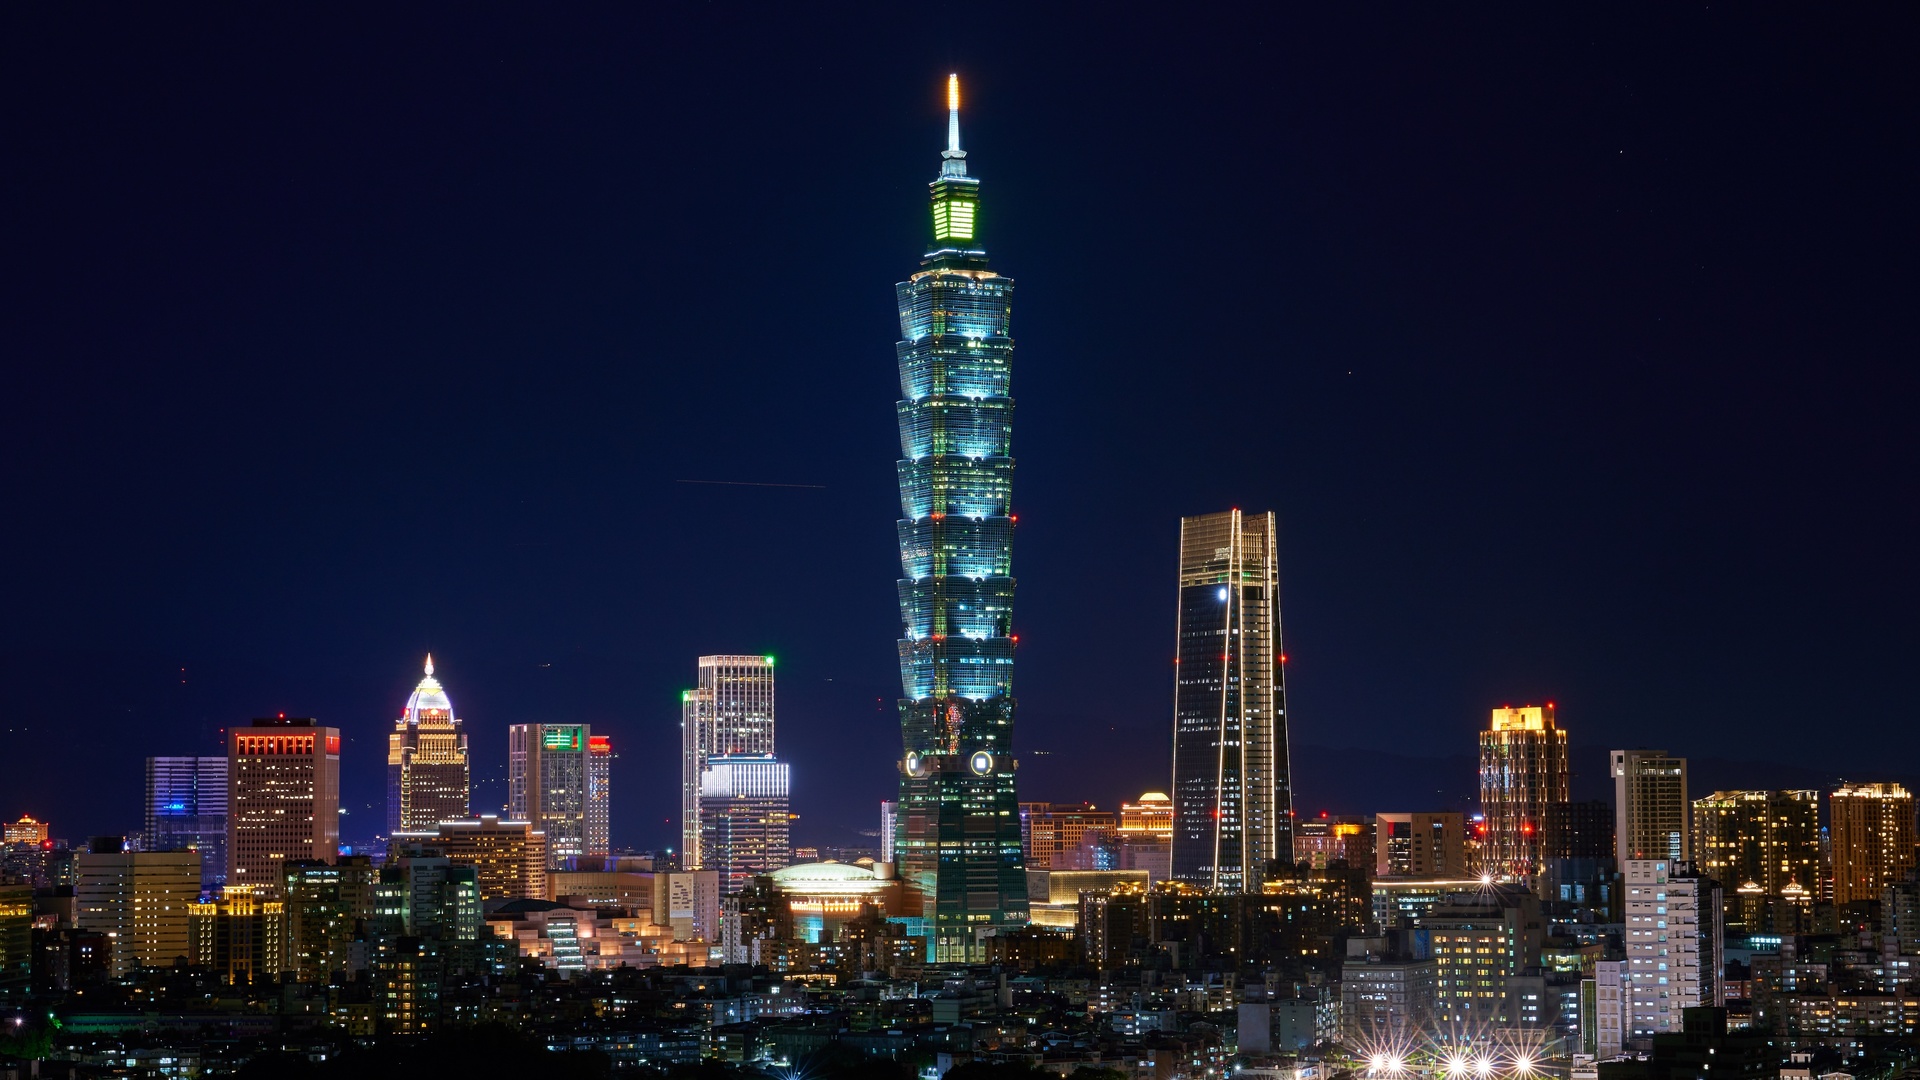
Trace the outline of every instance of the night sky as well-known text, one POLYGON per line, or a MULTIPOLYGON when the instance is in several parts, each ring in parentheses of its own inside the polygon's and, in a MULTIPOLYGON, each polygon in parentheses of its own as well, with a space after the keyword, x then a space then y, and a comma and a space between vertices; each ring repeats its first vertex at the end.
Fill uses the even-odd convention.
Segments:
POLYGON ((703 652, 777 655, 780 749, 795 765, 798 842, 856 843, 896 784, 895 283, 916 269, 944 136, 944 76, 961 73, 969 167, 984 180, 983 241, 1013 278, 1021 797, 1106 804, 1168 785, 1178 517, 1235 507, 1279 512, 1290 718, 1301 812, 1439 808, 1471 792, 1473 739, 1492 706, 1554 700, 1575 747, 1576 793, 1599 792, 1609 746, 1653 746, 1695 757, 1694 788, 1920 778, 1916 682, 1917 129, 1919 17, 1905 4, 1765 12, 1746 5, 1477 9, 1403 5, 1350 16, 1309 4, 1235 16, 1204 5, 819 5, 240 7, 14 5, 0 15, 0 559, 0 817, 34 812, 67 838, 138 829, 142 756, 220 751, 219 729, 258 714, 314 715, 345 730, 345 833, 369 836, 379 823, 385 737, 429 651, 473 738, 478 809, 498 807, 509 722, 584 720, 615 739, 615 845, 672 844, 679 700, 703 652))

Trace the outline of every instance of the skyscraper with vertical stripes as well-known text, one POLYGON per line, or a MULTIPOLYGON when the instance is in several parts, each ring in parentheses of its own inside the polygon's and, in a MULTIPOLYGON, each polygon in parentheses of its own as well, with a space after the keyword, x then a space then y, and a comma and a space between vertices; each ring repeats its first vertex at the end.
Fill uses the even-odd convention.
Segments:
POLYGON ((973 962, 985 959, 985 938, 999 928, 1023 924, 1028 913, 1013 760, 1012 509, 1010 300, 1014 282, 990 270, 980 238, 980 181, 969 175, 959 132, 957 75, 948 80, 949 136, 939 176, 931 183, 932 242, 917 271, 896 287, 902 338, 896 345, 902 396, 896 407, 903 456, 897 466, 902 515, 897 526, 903 576, 897 584, 905 634, 898 644, 903 693, 899 706, 904 745, 895 849, 901 875, 920 903, 934 962, 973 962))
POLYGON ((1174 829, 1171 850, 1172 878, 1219 892, 1260 892, 1268 860, 1293 860, 1293 829, 1277 566, 1277 525, 1274 513, 1246 514, 1236 510, 1181 519, 1177 616, 1173 779, 1174 829))

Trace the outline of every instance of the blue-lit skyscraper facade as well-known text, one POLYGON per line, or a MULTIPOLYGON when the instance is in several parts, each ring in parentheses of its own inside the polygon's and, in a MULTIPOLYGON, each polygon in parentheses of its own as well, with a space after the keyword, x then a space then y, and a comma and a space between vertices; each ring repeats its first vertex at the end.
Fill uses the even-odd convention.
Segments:
POLYGON ((1182 519, 1177 618, 1171 877, 1220 892, 1260 892, 1268 860, 1293 858, 1292 806, 1283 678, 1275 514, 1245 514, 1237 510, 1182 519))
POLYGON ((1025 923, 1028 911, 1012 753, 1012 517, 1010 280, 991 271, 978 241, 979 190, 958 143, 958 80, 949 80, 950 134, 940 176, 931 184, 934 243, 916 273, 896 287, 902 337, 896 347, 903 399, 896 405, 903 458, 897 465, 903 517, 898 524, 903 576, 898 585, 905 635, 898 645, 903 691, 900 707, 904 747, 895 852, 902 877, 919 898, 934 962, 974 962, 985 959, 984 939, 995 929, 1025 923))
POLYGON ((222 756, 165 756, 146 759, 146 809, 144 847, 147 851, 195 850, 201 854, 201 890, 206 894, 217 892, 225 883, 227 863, 228 760, 222 756))

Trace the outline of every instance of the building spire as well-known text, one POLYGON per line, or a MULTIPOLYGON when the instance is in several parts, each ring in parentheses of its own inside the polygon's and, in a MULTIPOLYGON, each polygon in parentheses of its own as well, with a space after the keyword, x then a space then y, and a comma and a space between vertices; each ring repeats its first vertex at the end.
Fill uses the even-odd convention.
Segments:
POLYGON ((947 97, 949 109, 947 148, 943 153, 942 176, 966 176, 965 160, 966 154, 961 148, 959 122, 960 88, 957 74, 950 74, 947 86, 947 97))
POLYGON ((424 668, 424 674, 430 678, 434 673, 434 665, 430 651, 426 657, 424 668))

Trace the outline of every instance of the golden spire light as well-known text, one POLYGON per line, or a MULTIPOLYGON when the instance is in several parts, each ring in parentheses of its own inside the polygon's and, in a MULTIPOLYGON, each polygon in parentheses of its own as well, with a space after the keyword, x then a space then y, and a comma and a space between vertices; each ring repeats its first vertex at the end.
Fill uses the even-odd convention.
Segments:
POLYGON ((959 123, 960 92, 957 73, 949 75, 947 95, 949 109, 948 152, 957 154, 960 150, 959 123))

